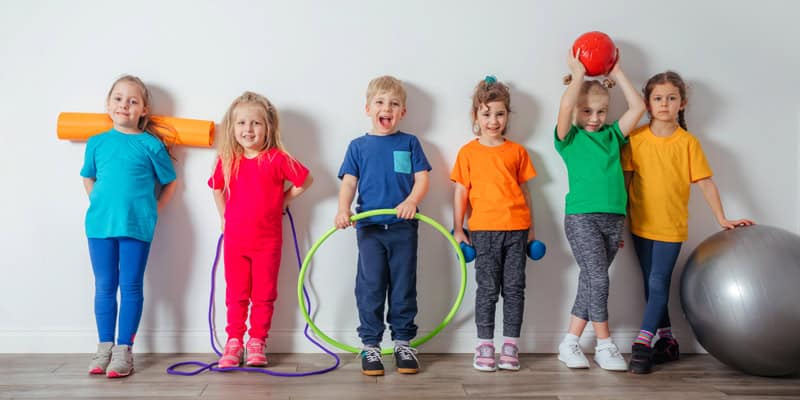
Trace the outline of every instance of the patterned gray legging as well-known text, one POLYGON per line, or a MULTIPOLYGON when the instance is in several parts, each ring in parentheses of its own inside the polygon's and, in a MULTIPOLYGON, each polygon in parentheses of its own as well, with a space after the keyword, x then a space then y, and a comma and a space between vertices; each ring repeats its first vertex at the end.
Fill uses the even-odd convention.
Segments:
POLYGON ((507 337, 520 337, 524 308, 526 277, 526 245, 528 230, 517 230, 513 231, 475 231, 471 232, 472 243, 476 249, 475 274, 477 286, 475 304, 475 320, 479 339, 490 339, 494 338, 496 304, 501 293, 503 297, 503 335, 507 337))
POLYGON ((595 322, 604 322, 608 320, 607 304, 609 291, 609 279, 608 270, 617 252, 622 236, 625 216, 620 214, 598 213, 570 214, 565 216, 565 232, 580 270, 577 293, 572 311, 573 315, 584 320, 595 322))

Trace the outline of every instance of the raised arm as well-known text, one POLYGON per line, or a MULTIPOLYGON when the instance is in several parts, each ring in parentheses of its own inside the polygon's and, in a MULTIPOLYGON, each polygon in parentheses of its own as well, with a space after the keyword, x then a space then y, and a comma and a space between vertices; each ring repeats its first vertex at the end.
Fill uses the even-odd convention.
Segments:
POLYGON ((639 93, 626 76, 622 70, 618 61, 609 73, 609 77, 614 80, 620 85, 627 103, 628 108, 619 120, 619 129, 625 137, 637 126, 646 109, 644 101, 639 93))
POLYGON ((571 80, 561 99, 557 123, 557 134, 559 140, 563 140, 566 136, 572 126, 572 122, 573 112, 578 100, 581 86, 583 84, 585 73, 585 68, 578 58, 580 54, 580 49, 573 54, 570 50, 567 60, 567 64, 571 72, 571 80))
POLYGON ((738 226, 747 226, 755 224, 750 219, 729 220, 725 216, 718 189, 716 185, 710 177, 696 182, 701 189, 705 198, 720 226, 726 229, 732 229, 738 226))

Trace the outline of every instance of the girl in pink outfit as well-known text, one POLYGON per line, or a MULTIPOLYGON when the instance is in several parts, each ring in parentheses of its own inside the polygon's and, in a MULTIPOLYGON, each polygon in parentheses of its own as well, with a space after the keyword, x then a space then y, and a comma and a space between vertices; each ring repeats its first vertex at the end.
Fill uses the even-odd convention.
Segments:
POLYGON ((282 213, 290 202, 301 194, 312 184, 313 180, 307 168, 287 153, 281 141, 277 109, 264 96, 246 91, 234 101, 225 114, 218 140, 218 158, 213 176, 209 179, 208 184, 213 190, 224 236, 224 253, 228 339, 218 366, 224 368, 240 366, 246 350, 246 366, 267 366, 266 341, 271 324, 277 292, 277 284, 282 244, 282 213), (242 347, 249 307, 250 311, 249 341, 242 347), (292 184, 288 189, 284 189, 286 180, 292 184))

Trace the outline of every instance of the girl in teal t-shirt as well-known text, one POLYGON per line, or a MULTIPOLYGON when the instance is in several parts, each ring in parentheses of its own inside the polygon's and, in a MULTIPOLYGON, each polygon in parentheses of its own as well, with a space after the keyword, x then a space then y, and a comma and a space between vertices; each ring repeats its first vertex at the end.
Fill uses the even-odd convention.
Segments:
POLYGON ((91 137, 87 144, 81 175, 90 203, 86 216, 85 225, 95 282, 94 309, 99 339, 98 349, 89 366, 89 374, 105 374, 111 378, 128 376, 133 370, 133 358, 131 349, 141 316, 143 304, 143 276, 159 211, 173 195, 176 187, 176 176, 168 150, 160 138, 148 132, 150 95, 148 89, 140 79, 132 76, 123 76, 114 83, 107 97, 107 111, 113 123, 113 130, 91 137), (116 306, 118 289, 120 293, 120 307, 116 306), (158 184, 162 185, 159 196, 155 194, 158 184), (114 340, 119 316, 118 337, 114 340))

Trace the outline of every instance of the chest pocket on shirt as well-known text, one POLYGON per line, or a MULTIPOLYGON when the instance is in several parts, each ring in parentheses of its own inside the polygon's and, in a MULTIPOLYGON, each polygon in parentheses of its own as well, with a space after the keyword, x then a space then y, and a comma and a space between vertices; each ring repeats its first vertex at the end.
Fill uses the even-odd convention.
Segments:
POLYGON ((412 170, 411 167, 411 152, 407 151, 393 151, 394 161, 394 172, 399 173, 410 174, 412 170))

